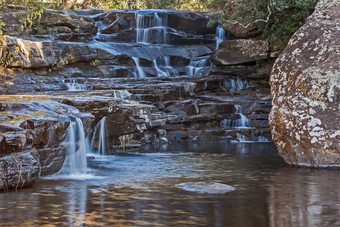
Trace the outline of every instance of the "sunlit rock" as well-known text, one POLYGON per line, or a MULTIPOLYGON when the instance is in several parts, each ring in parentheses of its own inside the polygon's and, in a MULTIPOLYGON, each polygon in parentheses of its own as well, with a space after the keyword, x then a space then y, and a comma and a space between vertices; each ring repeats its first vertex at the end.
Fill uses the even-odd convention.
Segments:
POLYGON ((305 25, 294 34, 285 50, 277 60, 272 71, 270 81, 273 106, 269 120, 274 140, 278 148, 279 153, 285 160, 289 164, 300 166, 317 167, 340 167, 340 98, 339 94, 340 90, 340 43, 338 38, 340 34, 340 29, 338 25, 340 21, 340 2, 322 0, 317 4, 315 12, 308 19, 305 25))

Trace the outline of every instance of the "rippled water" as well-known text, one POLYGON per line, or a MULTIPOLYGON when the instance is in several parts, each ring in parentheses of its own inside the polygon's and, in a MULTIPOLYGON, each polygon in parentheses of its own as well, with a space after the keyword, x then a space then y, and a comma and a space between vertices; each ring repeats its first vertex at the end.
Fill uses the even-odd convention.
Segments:
POLYGON ((224 144, 145 147, 143 152, 129 152, 106 156, 91 158, 89 164, 91 177, 81 180, 63 180, 43 179, 32 188, 20 191, 0 194, 0 226, 166 226, 340 226, 340 191, 339 172, 335 170, 302 169, 286 167, 281 158, 277 156, 274 145, 270 143, 261 144, 224 144), (203 194, 192 192, 187 192, 175 187, 176 183, 206 181, 228 184, 237 187, 235 191, 224 194, 203 194))

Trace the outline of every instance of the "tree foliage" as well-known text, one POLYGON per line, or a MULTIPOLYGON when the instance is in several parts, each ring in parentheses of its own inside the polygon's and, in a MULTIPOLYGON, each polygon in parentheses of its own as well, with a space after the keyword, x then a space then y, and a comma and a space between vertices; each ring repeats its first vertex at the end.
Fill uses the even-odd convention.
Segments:
POLYGON ((231 15, 224 14, 224 26, 230 26, 233 24, 238 24, 244 27, 251 25, 256 25, 258 29, 266 34, 271 42, 281 41, 283 46, 287 44, 290 38, 296 30, 304 24, 306 19, 313 11, 318 0, 236 0, 235 9, 236 7, 235 14, 231 15))

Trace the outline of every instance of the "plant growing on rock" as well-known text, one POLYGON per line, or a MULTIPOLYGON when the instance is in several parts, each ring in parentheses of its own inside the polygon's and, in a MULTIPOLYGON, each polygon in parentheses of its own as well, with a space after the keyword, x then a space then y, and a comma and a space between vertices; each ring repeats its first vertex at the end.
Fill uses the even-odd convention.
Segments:
POLYGON ((62 53, 64 51, 60 50, 59 53, 60 53, 59 60, 57 63, 52 66, 53 67, 49 69, 49 72, 52 72, 52 70, 57 70, 63 68, 63 66, 68 65, 74 58, 74 57, 71 53, 67 53, 63 58, 62 53))
POLYGON ((100 60, 99 59, 95 59, 91 61, 90 64, 92 66, 97 66, 100 62, 100 60))
POLYGON ((242 0, 234 0, 227 3, 225 7, 224 22, 224 27, 229 28, 235 25, 242 29, 251 29, 253 28, 266 35, 271 43, 275 43, 283 48, 287 44, 290 38, 297 29, 303 25, 306 19, 313 11, 318 0, 242 0))

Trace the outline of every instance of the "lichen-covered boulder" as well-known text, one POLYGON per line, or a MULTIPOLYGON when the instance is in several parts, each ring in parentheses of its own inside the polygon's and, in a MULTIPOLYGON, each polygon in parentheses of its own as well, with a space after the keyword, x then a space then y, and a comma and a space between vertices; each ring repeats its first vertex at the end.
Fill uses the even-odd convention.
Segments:
POLYGON ((299 166, 340 168, 340 94, 340 38, 340 1, 334 1, 320 0, 314 13, 308 19, 305 25, 294 34, 285 50, 277 60, 271 73, 270 83, 273 106, 269 117, 273 140, 277 145, 279 153, 288 164, 299 166))

